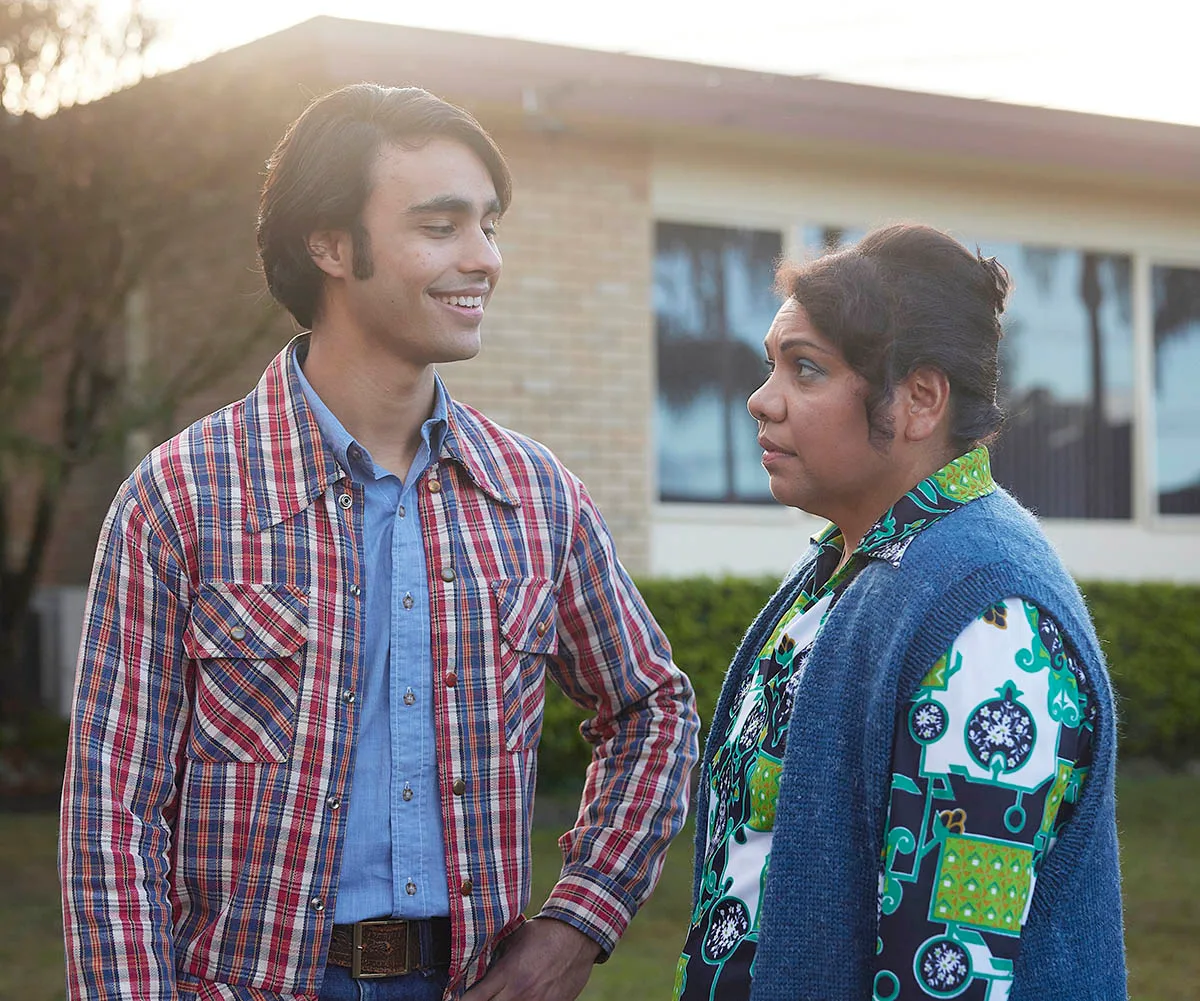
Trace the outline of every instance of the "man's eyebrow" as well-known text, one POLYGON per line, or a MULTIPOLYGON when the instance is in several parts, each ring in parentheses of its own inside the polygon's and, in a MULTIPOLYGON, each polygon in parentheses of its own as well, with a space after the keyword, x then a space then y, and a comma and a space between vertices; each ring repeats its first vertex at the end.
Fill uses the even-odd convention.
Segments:
MULTIPOLYGON (((409 215, 417 215, 435 213, 463 214, 472 212, 476 206, 469 199, 455 195, 440 195, 409 207, 405 213, 409 215)), ((501 214, 501 206, 498 199, 492 199, 484 205, 483 215, 501 214)))

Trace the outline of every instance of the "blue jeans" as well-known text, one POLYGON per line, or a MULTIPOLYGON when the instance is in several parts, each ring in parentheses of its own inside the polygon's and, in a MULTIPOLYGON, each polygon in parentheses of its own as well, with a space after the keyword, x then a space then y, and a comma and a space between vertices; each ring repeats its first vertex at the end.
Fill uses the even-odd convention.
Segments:
POLYGON ((448 980, 448 971, 442 967, 391 977, 372 979, 353 979, 348 968, 328 964, 318 1001, 440 1001, 448 980))

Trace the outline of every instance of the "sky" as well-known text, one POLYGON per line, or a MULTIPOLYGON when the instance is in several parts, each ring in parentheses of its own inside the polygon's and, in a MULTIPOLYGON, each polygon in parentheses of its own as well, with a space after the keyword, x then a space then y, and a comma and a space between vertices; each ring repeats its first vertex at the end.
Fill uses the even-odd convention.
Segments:
POLYGON ((1200 125, 1200 5, 1183 0, 1139 0, 1135 3, 1071 2, 1064 0, 907 0, 841 0, 819 4, 802 0, 740 0, 736 2, 608 0, 601 4, 512 0, 465 0, 417 5, 394 0, 291 0, 285 3, 244 0, 142 0, 162 25, 162 37, 152 61, 161 69, 173 68, 321 14, 487 35, 514 37, 796 75, 808 74, 898 88, 1200 125))

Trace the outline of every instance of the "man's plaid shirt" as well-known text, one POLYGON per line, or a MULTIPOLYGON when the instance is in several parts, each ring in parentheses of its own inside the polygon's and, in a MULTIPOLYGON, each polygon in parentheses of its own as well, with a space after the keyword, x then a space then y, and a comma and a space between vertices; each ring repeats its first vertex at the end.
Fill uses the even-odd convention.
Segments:
MULTIPOLYGON (((62 810, 61 866, 70 999, 260 999, 317 995, 333 920, 348 799, 353 783, 373 780, 353 768, 363 638, 362 491, 327 449, 288 366, 288 348, 277 357, 249 397, 204 419, 151 453, 118 494, 102 529, 85 623, 62 810)), ((429 576, 439 772, 452 912, 451 997, 483 975, 496 943, 519 925, 530 895, 529 838, 545 673, 593 717, 582 728, 594 749, 578 821, 561 839, 565 868, 542 913, 566 920, 611 950, 659 876, 668 842, 683 822, 698 730, 691 688, 613 551, 612 540, 585 489, 546 449, 453 402, 441 453, 422 478, 419 493, 429 576)))

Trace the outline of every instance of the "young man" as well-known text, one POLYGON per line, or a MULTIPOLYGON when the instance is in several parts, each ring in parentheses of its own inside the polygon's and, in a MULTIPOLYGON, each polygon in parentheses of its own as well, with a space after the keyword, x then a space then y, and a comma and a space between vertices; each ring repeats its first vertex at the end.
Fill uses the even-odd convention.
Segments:
POLYGON ((284 136, 270 164, 259 215, 259 247, 270 291, 304 327, 246 399, 202 420, 152 453, 119 492, 102 530, 83 639, 62 814, 61 860, 70 999, 357 999, 368 977, 375 998, 564 999, 580 993, 593 962, 609 953, 657 879, 667 844, 682 823, 698 731, 690 686, 614 553, 612 541, 585 488, 540 444, 502 429, 449 397, 432 366, 477 354, 481 321, 502 269, 494 229, 510 198, 510 176, 498 148, 471 116, 420 90, 354 85, 316 100, 284 136), (523 922, 530 891, 529 835, 545 675, 596 715, 584 730, 596 747, 576 827, 564 836, 562 877, 535 920, 523 922))

